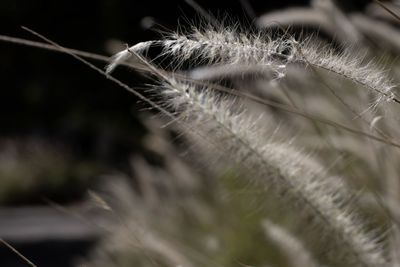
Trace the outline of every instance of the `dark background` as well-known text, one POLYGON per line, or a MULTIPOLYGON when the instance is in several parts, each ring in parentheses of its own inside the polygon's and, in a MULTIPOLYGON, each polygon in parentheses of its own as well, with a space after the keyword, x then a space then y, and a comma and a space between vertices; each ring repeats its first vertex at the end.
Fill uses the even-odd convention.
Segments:
MULTIPOLYGON (((38 139, 65 148, 77 161, 90 160, 109 170, 129 171, 127 160, 130 154, 141 152, 140 140, 143 134, 143 128, 137 117, 138 111, 144 107, 134 96, 111 82, 70 56, 45 50, 8 43, 0 42, 0 85, 0 150, 2 137, 21 140, 38 139)), ((0 5, 0 34, 38 41, 43 41, 21 29, 21 25, 28 27, 66 47, 106 55, 112 54, 106 48, 111 39, 132 45, 138 42, 158 38, 157 29, 175 30, 178 24, 188 25, 188 21, 199 21, 199 13, 183 1, 157 1, 153 0, 139 1, 118 0, 86 1, 45 1, 1 0, 0 5), (158 26, 148 30, 141 25, 145 17, 152 18, 158 26)), ((230 1, 198 1, 199 5, 219 18, 229 17, 246 25, 251 24, 252 18, 247 16, 240 0, 230 1)), ((86 185, 79 186, 73 184, 68 187, 68 193, 46 189, 9 200, 8 204, 40 203, 43 195, 59 202, 68 202, 73 201, 84 192, 86 185)), ((258 15, 270 10, 292 6, 307 5, 308 1, 287 1, 252 1, 248 2, 258 15)), ((133 72, 119 69, 116 75, 130 86, 139 86, 146 81, 133 72)), ((102 68, 106 63, 93 62, 102 68)))
MULTIPOLYGON (((50 140, 60 140, 82 157, 93 157, 107 162, 120 163, 137 143, 134 138, 140 136, 140 124, 134 119, 138 106, 135 97, 105 79, 70 56, 24 46, 0 42, 0 83, 2 88, 0 92, 0 136, 37 136, 50 140)), ((158 34, 154 30, 142 28, 141 21, 146 17, 150 17, 163 27, 174 30, 180 21, 183 25, 199 17, 196 11, 183 1, 159 1, 153 0, 131 1, 126 0, 74 1, 47 1, 1 0, 0 5, 0 34, 35 40, 39 40, 19 27, 26 26, 67 47, 108 55, 106 47, 109 40, 119 40, 124 43, 133 44, 145 40, 157 38, 158 34)), ((251 19, 246 14, 240 0, 229 1, 197 1, 201 6, 220 18, 228 14, 233 20, 237 19, 245 24, 251 24, 251 19)), ((303 6, 309 4, 307 0, 256 1, 248 0, 257 15, 276 9, 292 6, 303 6)), ((342 6, 346 9, 359 9, 368 1, 359 0, 355 1, 342 1, 342 6)), ((124 81, 131 85, 136 85, 142 82, 134 73, 125 73, 124 81)))

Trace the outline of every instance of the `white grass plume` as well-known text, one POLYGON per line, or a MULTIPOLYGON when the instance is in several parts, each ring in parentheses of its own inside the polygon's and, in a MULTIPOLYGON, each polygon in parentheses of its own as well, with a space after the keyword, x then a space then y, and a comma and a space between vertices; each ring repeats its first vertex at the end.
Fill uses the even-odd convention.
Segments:
POLYGON ((375 105, 385 102, 397 101, 393 92, 395 85, 392 80, 386 73, 386 71, 376 65, 374 62, 370 61, 366 63, 363 63, 363 57, 358 55, 354 55, 354 50, 349 52, 345 51, 339 54, 327 47, 322 47, 318 44, 310 41, 308 42, 299 44, 299 53, 294 53, 295 57, 294 61, 303 62, 319 68, 324 69, 354 82, 370 90, 375 96, 375 105))
POLYGON ((111 62, 106 66, 105 70, 107 74, 111 73, 117 66, 126 61, 133 55, 133 50, 137 53, 142 53, 148 49, 150 45, 155 42, 148 41, 150 42, 144 42, 138 43, 138 44, 131 47, 128 47, 124 50, 112 56, 109 62, 111 62))
POLYGON ((268 138, 269 134, 268 127, 259 124, 257 120, 244 111, 231 111, 241 109, 227 98, 215 96, 209 88, 200 88, 187 83, 180 82, 171 77, 157 89, 165 98, 165 102, 179 114, 180 121, 198 133, 215 147, 214 153, 221 153, 225 159, 244 168, 252 181, 266 187, 273 185, 278 192, 283 192, 288 201, 302 206, 304 211, 311 212, 325 231, 337 237, 344 254, 351 258, 354 266, 385 266, 386 261, 379 243, 375 237, 367 232, 363 223, 348 204, 351 195, 338 177, 333 177, 326 174, 323 167, 311 158, 289 145, 268 138))
POLYGON ((395 96, 392 90, 395 85, 385 72, 372 61, 365 63, 361 55, 354 55, 354 51, 338 53, 328 46, 324 46, 309 39, 299 42, 290 37, 285 37, 272 39, 267 34, 259 32, 247 35, 238 31, 234 28, 226 28, 222 30, 217 30, 211 28, 203 30, 195 28, 188 34, 173 33, 162 40, 144 42, 131 47, 113 61, 107 71, 111 71, 124 57, 130 50, 139 53, 153 45, 162 47, 164 55, 172 56, 174 66, 177 67, 186 60, 193 59, 210 64, 234 64, 264 65, 276 71, 278 77, 284 77, 286 64, 299 64, 329 71, 368 89, 375 95, 374 107, 386 101, 400 102, 395 96))
POLYGON ((129 59, 132 55, 132 53, 128 50, 130 49, 125 49, 127 50, 124 50, 111 57, 110 62, 106 67, 106 73, 111 73, 116 67, 116 66, 129 59))

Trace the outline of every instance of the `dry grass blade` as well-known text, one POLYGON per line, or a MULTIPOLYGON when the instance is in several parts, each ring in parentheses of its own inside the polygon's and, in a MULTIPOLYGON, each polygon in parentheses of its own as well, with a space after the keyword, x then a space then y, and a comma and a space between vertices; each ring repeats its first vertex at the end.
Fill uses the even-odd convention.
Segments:
POLYGON ((398 20, 400 21, 400 16, 398 15, 385 5, 382 1, 378 0, 374 0, 374 1, 389 13, 398 20))
POLYGON ((10 244, 4 240, 5 239, 0 238, 0 243, 2 243, 13 252, 19 257, 26 263, 30 266, 33 267, 39 267, 36 265, 32 262, 26 257, 10 244))

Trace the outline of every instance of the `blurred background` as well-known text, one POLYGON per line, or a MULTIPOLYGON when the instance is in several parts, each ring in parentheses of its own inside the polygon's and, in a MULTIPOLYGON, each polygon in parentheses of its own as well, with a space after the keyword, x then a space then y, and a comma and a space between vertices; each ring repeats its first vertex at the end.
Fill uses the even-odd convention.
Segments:
MULTIPOLYGON (((174 139, 174 133, 159 132, 162 121, 158 122, 144 104, 128 92, 117 86, 68 55, 10 43, 0 42, 0 111, 0 236, 40 267, 55 266, 66 267, 75 266, 90 254, 104 230, 108 232, 110 223, 106 216, 111 212, 107 202, 95 192, 101 191, 115 176, 128 178, 124 181, 141 195, 146 192, 144 182, 136 178, 155 166, 165 171, 166 162, 163 153, 172 153, 165 140, 174 139)), ((63 46, 108 56, 124 47, 124 43, 130 44, 158 38, 157 29, 175 30, 178 24, 199 19, 198 12, 183 1, 130 0, 68 1, 53 1, 1 0, 0 5, 0 34, 39 41, 36 37, 21 29, 21 25, 29 27, 63 46)), ((251 25, 254 18, 268 12, 289 7, 308 6, 310 1, 257 1, 253 0, 207 1, 198 0, 198 4, 218 17, 224 17, 227 13, 233 20, 237 19, 245 25, 251 25)), ((0 266, 13 267, 28 265, 0 243, 0 266)), ((139 86, 147 82, 132 71, 122 70, 115 75, 131 86, 139 86)), ((338 1, 344 12, 363 11, 371 1, 338 1)), ((178 156, 175 163, 181 172, 185 164, 191 164, 190 155, 184 155, 188 163, 182 163, 178 156)), ((94 62, 102 68, 106 63, 94 62)), ((216 245, 211 238, 209 246, 216 245)), ((181 152, 178 147, 176 154, 181 152)))

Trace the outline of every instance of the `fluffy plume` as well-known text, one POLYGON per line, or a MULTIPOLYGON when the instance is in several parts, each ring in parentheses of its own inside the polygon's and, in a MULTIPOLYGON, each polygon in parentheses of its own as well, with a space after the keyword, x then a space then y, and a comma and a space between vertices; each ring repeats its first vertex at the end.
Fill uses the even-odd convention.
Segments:
POLYGON ((375 95, 375 106, 383 102, 397 100, 392 90, 395 85, 382 69, 372 62, 364 63, 363 57, 354 55, 354 51, 338 53, 332 49, 309 40, 298 42, 292 38, 283 38, 271 39, 268 35, 259 33, 248 36, 228 28, 222 31, 211 29, 203 30, 195 29, 189 34, 172 34, 164 40, 140 43, 116 55, 107 69, 109 71, 126 58, 130 50, 139 53, 154 45, 161 46, 165 55, 173 56, 175 66, 179 66, 180 63, 193 58, 209 64, 235 64, 263 65, 275 71, 278 77, 284 77, 286 64, 296 64, 310 65, 315 68, 329 71, 368 89, 375 95))
POLYGON ((200 87, 177 81, 171 77, 159 87, 160 93, 166 97, 166 103, 176 111, 180 120, 189 130, 188 134, 193 134, 193 131, 214 146, 214 154, 221 153, 225 159, 238 165, 245 169, 252 182, 258 183, 266 187, 273 185, 277 192, 285 192, 285 196, 292 199, 293 203, 301 203, 305 211, 310 212, 315 216, 326 231, 334 234, 342 245, 343 253, 353 259, 354 266, 384 266, 386 261, 380 246, 376 239, 365 230, 365 226, 348 204, 351 194, 346 189, 340 178, 327 175, 322 167, 314 160, 291 146, 274 140, 271 136, 271 131, 265 126, 260 124, 258 119, 251 116, 245 111, 240 111, 236 104, 227 98, 215 96, 211 89, 200 87))
POLYGON ((106 73, 110 73, 120 64, 126 61, 133 55, 133 51, 137 53, 142 53, 147 50, 152 43, 154 43, 154 41, 150 41, 148 42, 142 42, 135 45, 129 48, 128 46, 125 50, 124 50, 118 53, 111 57, 110 62, 106 67, 106 73))
POLYGON ((131 57, 132 53, 129 50, 129 48, 118 53, 111 58, 110 62, 106 67, 106 73, 111 73, 116 67, 118 65, 127 60, 131 57))

